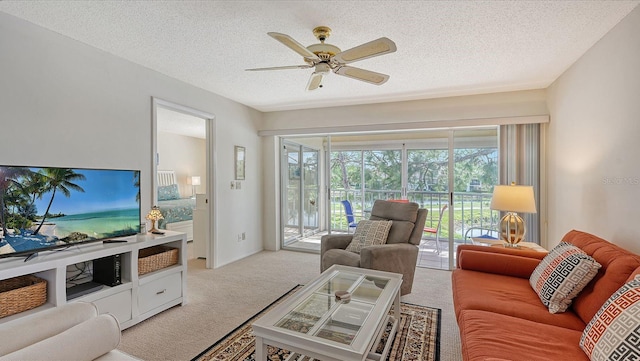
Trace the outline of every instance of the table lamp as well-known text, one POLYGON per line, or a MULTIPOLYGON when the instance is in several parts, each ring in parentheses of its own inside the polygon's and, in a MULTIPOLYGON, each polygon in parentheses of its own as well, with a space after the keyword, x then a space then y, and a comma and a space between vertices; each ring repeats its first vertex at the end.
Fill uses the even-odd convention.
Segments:
POLYGON ((160 211, 159 207, 155 206, 153 206, 151 210, 149 212, 146 217, 146 219, 151 220, 152 224, 152 226, 150 230, 150 232, 160 232, 155 228, 155 224, 157 220, 164 219, 164 218, 160 211))
POLYGON ((490 209, 507 212, 502 218, 500 222, 500 237, 506 243, 505 247, 518 247, 518 243, 523 240, 526 231, 525 222, 517 213, 536 213, 536 208, 534 194, 532 186, 518 186, 513 181, 511 185, 495 185, 491 202, 490 209))
POLYGON ((196 192, 196 186, 201 185, 201 177, 199 176, 193 176, 191 177, 192 191, 192 198, 195 198, 196 192))

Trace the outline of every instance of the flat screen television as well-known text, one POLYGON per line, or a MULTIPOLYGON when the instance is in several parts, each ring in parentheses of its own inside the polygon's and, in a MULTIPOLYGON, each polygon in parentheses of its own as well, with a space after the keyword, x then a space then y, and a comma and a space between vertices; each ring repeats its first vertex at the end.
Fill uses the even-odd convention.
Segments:
POLYGON ((140 170, 95 169, 48 167, 0 166, 0 257, 32 255, 45 250, 52 250, 104 239, 138 234, 141 219, 140 210, 140 170))

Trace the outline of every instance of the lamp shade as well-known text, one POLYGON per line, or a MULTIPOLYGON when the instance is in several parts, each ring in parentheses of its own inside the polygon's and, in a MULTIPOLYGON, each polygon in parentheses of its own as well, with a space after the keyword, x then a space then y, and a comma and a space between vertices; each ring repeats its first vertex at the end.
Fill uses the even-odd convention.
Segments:
POLYGON ((154 206, 149 212, 146 217, 146 219, 154 221, 156 221, 164 218, 159 208, 160 207, 154 206))
POLYGON ((493 195, 491 200, 490 207, 493 210, 520 213, 537 213, 533 189, 533 186, 522 186, 513 184, 511 185, 496 185, 494 188, 493 195))
POLYGON ((200 176, 192 176, 191 179, 191 184, 194 186, 201 185, 201 180, 200 176))

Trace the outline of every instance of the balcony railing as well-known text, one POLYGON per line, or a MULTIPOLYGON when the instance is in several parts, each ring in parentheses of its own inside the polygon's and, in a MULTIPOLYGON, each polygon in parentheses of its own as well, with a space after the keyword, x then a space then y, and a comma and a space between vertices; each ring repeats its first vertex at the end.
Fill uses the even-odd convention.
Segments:
MULTIPOLYGON (((453 202, 453 226, 454 240, 463 240, 468 229, 477 227, 489 229, 496 229, 499 222, 499 212, 490 210, 491 193, 473 192, 455 192, 453 202)), ((331 224, 332 230, 346 232, 347 228, 346 216, 341 201, 347 199, 352 203, 356 220, 368 218, 375 199, 401 199, 401 192, 397 190, 368 190, 364 191, 356 190, 332 189, 331 194, 331 224)), ((414 191, 408 194, 409 201, 417 203, 428 211, 425 227, 436 227, 438 222, 440 210, 443 205, 449 203, 448 192, 414 191)), ((449 221, 450 212, 446 211, 443 216, 440 237, 448 238, 450 232, 449 221)))

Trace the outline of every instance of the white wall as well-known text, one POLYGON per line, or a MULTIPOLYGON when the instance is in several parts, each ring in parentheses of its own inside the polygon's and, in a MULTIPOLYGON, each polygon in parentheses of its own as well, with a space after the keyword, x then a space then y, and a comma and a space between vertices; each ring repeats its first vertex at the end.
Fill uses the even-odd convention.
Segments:
POLYGON ((214 194, 217 198, 217 226, 215 236, 218 242, 215 264, 222 265, 262 250, 261 161, 259 155, 260 139, 257 135, 256 122, 262 118, 261 113, 217 95, 168 77, 11 16, 0 12, 0 127, 2 134, 0 141, 0 164, 141 169, 141 199, 145 215, 151 205, 151 140, 152 96, 216 115, 217 130, 212 157, 216 159, 215 173, 219 178, 214 194), (236 143, 247 148, 247 180, 240 191, 230 191, 228 181, 233 179, 233 147, 236 143), (248 240, 236 242, 236 234, 245 231, 248 240))
POLYGON ((190 176, 200 176, 202 185, 196 186, 196 193, 205 193, 206 190, 203 185, 206 184, 206 140, 204 139, 164 132, 158 132, 157 137, 157 146, 159 157, 158 170, 174 170, 182 198, 187 198, 192 196, 193 189, 191 183, 190 176))
POLYGON ((557 244, 563 235, 571 229, 583 230, 600 236, 627 249, 640 253, 640 231, 638 224, 640 217, 640 168, 638 158, 640 154, 640 40, 640 7, 637 7, 560 77, 554 83, 548 90, 548 102, 551 116, 548 141, 548 165, 549 247, 557 244))

